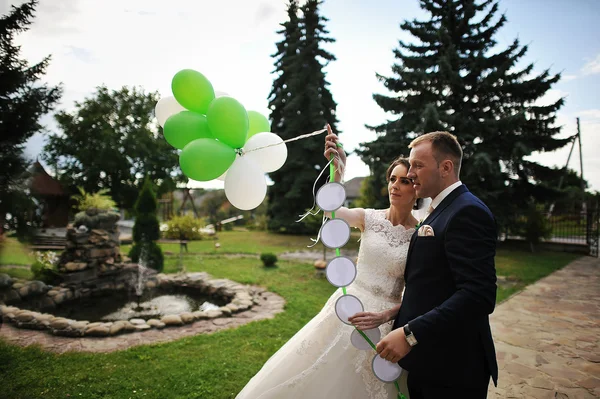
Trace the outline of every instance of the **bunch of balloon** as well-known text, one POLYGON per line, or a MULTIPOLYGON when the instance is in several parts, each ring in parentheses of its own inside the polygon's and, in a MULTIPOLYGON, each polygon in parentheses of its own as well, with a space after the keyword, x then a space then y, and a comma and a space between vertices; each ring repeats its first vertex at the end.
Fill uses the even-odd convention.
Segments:
POLYGON ((287 147, 281 138, 270 131, 270 123, 266 117, 255 111, 248 111, 236 99, 222 93, 215 92, 209 80, 202 73, 189 69, 184 69, 175 74, 171 85, 173 96, 164 97, 156 104, 155 113, 159 124, 163 127, 164 137, 169 144, 180 150, 179 161, 182 172, 191 179, 199 181, 224 180, 226 196, 232 205, 241 210, 249 210, 258 207, 265 198, 267 189, 265 174, 279 169, 287 160, 287 147))
MULTIPOLYGON (((331 219, 327 220, 322 226, 319 233, 320 241, 328 248, 336 250, 336 257, 330 260, 326 268, 326 277, 331 284, 342 289, 342 295, 336 300, 335 311, 340 321, 348 325, 352 325, 348 319, 353 315, 364 310, 364 306, 358 297, 348 293, 346 288, 355 280, 357 273, 356 266, 352 259, 340 255, 340 249, 349 241, 351 232, 350 227, 345 220, 336 218, 335 213, 344 203, 346 199, 346 193, 343 185, 334 181, 335 171, 332 159, 330 163, 330 182, 322 186, 315 195, 315 200, 320 209, 326 212, 331 212, 331 219)), ((403 370, 397 363, 391 363, 375 353, 371 364, 374 375, 380 380, 388 383, 393 382, 398 390, 398 397, 402 398, 397 381, 403 370)), ((362 331, 354 327, 350 337, 352 345, 359 350, 376 350, 376 345, 382 337, 379 328, 362 331)))

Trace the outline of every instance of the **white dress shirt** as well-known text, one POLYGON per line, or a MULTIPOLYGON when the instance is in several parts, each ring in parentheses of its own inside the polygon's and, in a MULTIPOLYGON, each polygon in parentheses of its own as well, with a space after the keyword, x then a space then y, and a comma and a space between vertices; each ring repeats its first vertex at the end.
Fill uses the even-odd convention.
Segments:
POLYGON ((449 186, 439 193, 432 201, 430 206, 433 210, 453 191, 457 188, 462 185, 462 181, 458 181, 453 184, 449 186))

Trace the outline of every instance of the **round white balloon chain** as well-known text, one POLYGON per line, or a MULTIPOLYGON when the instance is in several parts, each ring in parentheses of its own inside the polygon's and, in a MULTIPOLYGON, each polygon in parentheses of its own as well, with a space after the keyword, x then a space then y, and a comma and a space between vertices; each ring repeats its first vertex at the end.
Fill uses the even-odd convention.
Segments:
MULTIPOLYGON (((335 249, 336 255, 328 264, 326 268, 326 277, 331 284, 342 289, 343 295, 338 298, 335 305, 336 314, 343 324, 352 325, 347 319, 356 313, 364 311, 364 307, 360 299, 353 295, 347 293, 346 287, 355 280, 357 273, 356 265, 350 258, 340 255, 340 249, 350 240, 350 227, 346 221, 335 217, 335 212, 345 203, 346 195, 344 186, 340 183, 334 181, 335 172, 332 155, 329 165, 330 178, 328 183, 322 186, 314 197, 316 205, 325 212, 332 212, 329 220, 323 215, 323 224, 313 246, 320 240, 327 248, 335 249)), ((372 370, 375 376, 380 380, 387 383, 393 382, 398 391, 398 399, 405 398, 400 392, 397 380, 404 370, 396 363, 392 363, 376 354, 372 361, 372 370)), ((353 346, 360 350, 367 350, 372 349, 376 351, 376 345, 381 338, 381 333, 378 327, 373 329, 362 331, 355 327, 349 339, 353 346)), ((303 215, 299 221, 310 215, 316 215, 319 211, 313 212, 314 207, 303 215)), ((313 192, 317 182, 325 169, 325 167, 313 185, 313 192)))

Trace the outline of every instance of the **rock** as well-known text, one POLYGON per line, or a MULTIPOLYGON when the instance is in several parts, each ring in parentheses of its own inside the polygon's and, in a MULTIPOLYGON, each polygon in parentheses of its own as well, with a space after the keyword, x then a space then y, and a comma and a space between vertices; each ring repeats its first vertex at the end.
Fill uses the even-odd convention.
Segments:
POLYGON ((221 317, 223 314, 224 313, 220 310, 216 310, 210 310, 206 312, 208 318, 214 318, 221 317))
POLYGON ((196 320, 202 320, 207 319, 209 318, 206 312, 204 311, 194 311, 193 314, 196 320))
POLYGON ((66 262, 65 269, 68 271, 72 272, 82 270, 86 268, 87 267, 87 263, 77 262, 68 262, 67 264, 66 262))
POLYGON ((230 303, 226 305, 227 306, 225 307, 230 309, 232 313, 235 313, 239 311, 239 306, 235 305, 237 304, 230 303))
POLYGON ((50 320, 50 328, 56 330, 61 330, 67 328, 74 321, 64 318, 55 318, 50 320))
POLYGON ((326 269, 327 265, 327 262, 324 260, 319 259, 314 262, 314 267, 317 269, 321 269, 319 270, 326 269))
POLYGON ((26 285, 18 289, 18 293, 21 298, 27 297, 30 293, 30 286, 28 285, 26 285))
POLYGON ((17 320, 21 322, 26 322, 30 321, 34 319, 34 315, 31 312, 27 311, 26 312, 22 312, 18 314, 15 316, 15 320, 17 320))
POLYGON ((16 289, 11 289, 4 294, 4 299, 3 297, 4 302, 8 304, 13 303, 17 303, 21 301, 21 297, 16 289))
POLYGON ((106 327, 102 325, 101 326, 91 327, 91 328, 88 326, 85 331, 85 335, 92 336, 108 336, 110 333, 110 327, 106 327))
POLYGON ((164 323, 159 320, 155 319, 151 319, 147 321, 147 324, 152 327, 159 329, 163 328, 166 326, 165 323, 164 323))
POLYGON ((0 289, 2 289, 10 287, 13 285, 13 280, 8 274, 0 273, 0 289))
POLYGON ((141 330, 139 331, 151 329, 151 326, 147 324, 143 324, 141 325, 137 325, 135 326, 136 330, 141 330))
MULTIPOLYGON (((222 306, 224 307, 220 307, 218 310, 222 312, 222 315, 226 316, 230 316, 232 315, 232 311, 229 307, 225 306, 222 306)), ((217 317, 219 317, 218 315, 217 317)))
POLYGON ((40 281, 33 281, 28 285, 29 289, 29 293, 32 295, 38 295, 47 293, 50 289, 44 282, 40 281))
POLYGON ((119 333, 124 330, 126 325, 125 322, 121 321, 117 321, 110 327, 109 332, 110 335, 115 335, 119 333))
POLYGON ((168 326, 177 325, 182 325, 183 323, 179 315, 167 315, 162 317, 160 321, 163 323, 168 326))
POLYGON ((193 323, 195 320, 195 318, 193 314, 189 312, 184 312, 186 313, 181 313, 179 316, 181 319, 183 323, 188 324, 193 323))
POLYGON ((142 319, 136 318, 132 319, 130 319, 129 322, 134 325, 139 325, 146 324, 146 321, 142 319))

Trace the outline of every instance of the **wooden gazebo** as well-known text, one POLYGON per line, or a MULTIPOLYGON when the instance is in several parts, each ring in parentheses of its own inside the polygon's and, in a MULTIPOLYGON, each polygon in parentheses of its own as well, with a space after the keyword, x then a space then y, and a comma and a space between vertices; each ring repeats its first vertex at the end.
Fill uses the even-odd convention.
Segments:
POLYGON ((48 228, 59 227, 66 227, 68 223, 69 209, 69 197, 68 193, 58 181, 48 174, 42 165, 36 161, 32 167, 32 173, 30 185, 31 193, 40 203, 42 215, 42 227, 48 228))

